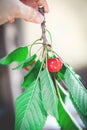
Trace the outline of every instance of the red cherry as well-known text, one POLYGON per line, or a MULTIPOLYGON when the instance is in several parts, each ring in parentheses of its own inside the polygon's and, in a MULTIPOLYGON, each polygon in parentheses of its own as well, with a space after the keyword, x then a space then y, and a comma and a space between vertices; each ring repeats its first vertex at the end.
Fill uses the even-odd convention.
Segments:
POLYGON ((30 70, 30 66, 28 66, 24 68, 27 72, 28 71, 30 70))
POLYGON ((62 62, 60 58, 51 58, 47 60, 47 66, 49 71, 52 72, 58 72, 62 67, 62 62))
POLYGON ((36 61, 33 61, 31 64, 31 65, 25 67, 24 69, 27 71, 29 71, 32 65, 35 64, 36 61))

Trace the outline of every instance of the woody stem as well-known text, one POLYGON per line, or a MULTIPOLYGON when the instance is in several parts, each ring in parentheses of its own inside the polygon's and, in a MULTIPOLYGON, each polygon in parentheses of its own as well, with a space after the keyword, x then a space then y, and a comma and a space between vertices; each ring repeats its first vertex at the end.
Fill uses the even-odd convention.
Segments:
POLYGON ((41 24, 42 34, 41 39, 43 40, 43 44, 47 44, 46 31, 46 27, 45 22, 46 24, 44 13, 44 7, 39 7, 39 11, 44 17, 44 19, 42 23, 41 24))

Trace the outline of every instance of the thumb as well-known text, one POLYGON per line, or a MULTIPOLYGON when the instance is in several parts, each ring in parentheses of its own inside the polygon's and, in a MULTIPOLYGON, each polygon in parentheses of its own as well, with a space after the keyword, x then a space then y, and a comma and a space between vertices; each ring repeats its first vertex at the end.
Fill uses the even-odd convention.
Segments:
POLYGON ((22 18, 26 20, 27 21, 37 23, 42 23, 44 19, 44 17, 40 14, 42 13, 40 13, 36 10, 31 7, 26 5, 19 1, 19 10, 17 11, 19 11, 16 16, 16 18, 22 18))

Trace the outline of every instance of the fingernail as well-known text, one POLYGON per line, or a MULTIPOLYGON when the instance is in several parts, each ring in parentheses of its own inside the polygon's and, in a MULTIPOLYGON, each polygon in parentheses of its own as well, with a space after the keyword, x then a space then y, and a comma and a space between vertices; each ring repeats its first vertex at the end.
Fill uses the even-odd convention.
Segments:
POLYGON ((39 12, 35 19, 35 22, 39 24, 43 22, 44 18, 39 12))

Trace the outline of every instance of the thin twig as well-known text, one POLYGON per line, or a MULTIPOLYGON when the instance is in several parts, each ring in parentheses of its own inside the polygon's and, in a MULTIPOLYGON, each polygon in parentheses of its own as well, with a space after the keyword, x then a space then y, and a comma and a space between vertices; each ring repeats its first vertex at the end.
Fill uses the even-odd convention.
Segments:
POLYGON ((46 32, 46 27, 45 22, 46 24, 44 12, 44 7, 39 7, 39 11, 44 17, 44 19, 42 23, 41 22, 42 34, 41 39, 43 40, 43 44, 46 44, 47 43, 46 32))

